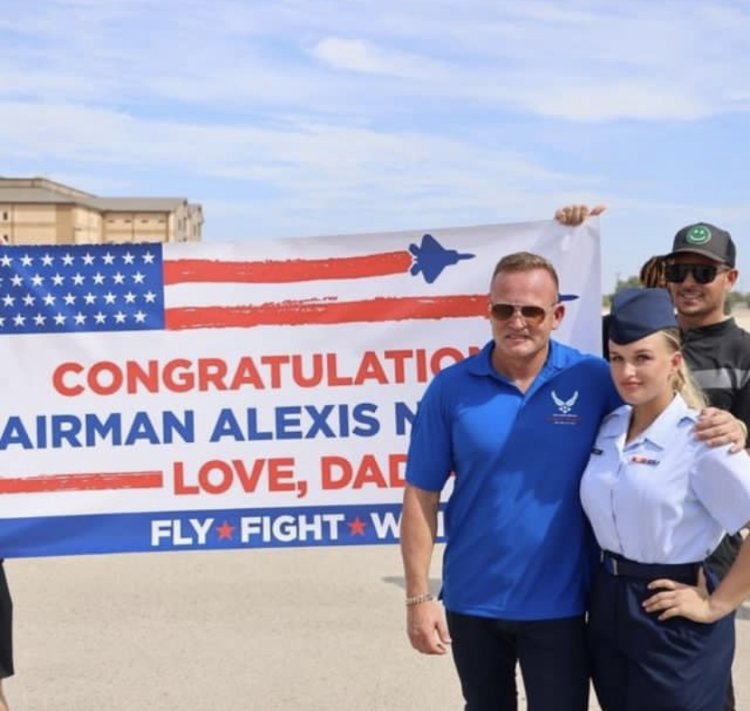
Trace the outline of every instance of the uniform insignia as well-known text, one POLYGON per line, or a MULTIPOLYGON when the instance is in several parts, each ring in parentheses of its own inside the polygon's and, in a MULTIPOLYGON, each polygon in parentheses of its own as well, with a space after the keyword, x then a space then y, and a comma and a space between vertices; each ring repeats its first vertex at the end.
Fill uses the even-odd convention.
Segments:
POLYGON ((650 458, 640 455, 633 455, 629 461, 632 464, 642 464, 650 466, 654 466, 658 465, 661 461, 654 459, 650 458))

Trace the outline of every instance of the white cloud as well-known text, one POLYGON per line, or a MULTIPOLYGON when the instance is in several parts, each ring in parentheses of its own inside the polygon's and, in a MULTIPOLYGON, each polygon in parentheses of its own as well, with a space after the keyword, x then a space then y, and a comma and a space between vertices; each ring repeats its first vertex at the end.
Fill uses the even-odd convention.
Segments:
POLYGON ((414 54, 395 51, 388 51, 372 43, 359 39, 346 39, 335 37, 329 37, 318 42, 312 49, 312 55, 333 68, 369 74, 379 74, 412 79, 429 79, 438 68, 436 63, 414 54))

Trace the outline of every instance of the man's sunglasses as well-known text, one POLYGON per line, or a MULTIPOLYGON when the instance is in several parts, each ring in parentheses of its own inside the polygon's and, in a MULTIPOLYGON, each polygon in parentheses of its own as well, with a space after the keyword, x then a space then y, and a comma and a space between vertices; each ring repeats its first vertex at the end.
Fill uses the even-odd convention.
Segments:
POLYGON ((682 283, 686 278, 688 274, 692 274, 694 281, 699 284, 707 284, 714 281, 718 273, 728 271, 728 268, 714 265, 696 264, 667 264, 665 267, 665 277, 668 283, 682 283))
POLYGON ((550 307, 546 309, 540 306, 532 305, 523 305, 507 303, 491 303, 490 308, 491 314, 494 319, 498 321, 509 321, 515 314, 519 314, 525 322, 531 325, 539 325, 545 318, 550 311, 554 308, 554 304, 550 307))

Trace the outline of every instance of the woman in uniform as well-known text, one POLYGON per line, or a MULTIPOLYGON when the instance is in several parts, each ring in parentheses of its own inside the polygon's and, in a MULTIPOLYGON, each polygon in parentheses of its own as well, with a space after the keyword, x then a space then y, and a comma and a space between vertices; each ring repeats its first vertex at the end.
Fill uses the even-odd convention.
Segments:
POLYGON ((714 550, 725 531, 737 532, 750 520, 750 458, 745 450, 731 455, 726 447, 712 449, 691 437, 691 430, 705 401, 688 376, 680 351, 679 334, 669 295, 664 289, 631 289, 618 293, 613 300, 609 336, 611 376, 619 393, 626 403, 604 419, 581 483, 581 499, 602 552, 591 601, 589 624, 594 685, 603 711, 722 711, 734 650, 733 612, 750 592, 750 547, 746 540, 734 565, 718 587, 702 562, 714 550))

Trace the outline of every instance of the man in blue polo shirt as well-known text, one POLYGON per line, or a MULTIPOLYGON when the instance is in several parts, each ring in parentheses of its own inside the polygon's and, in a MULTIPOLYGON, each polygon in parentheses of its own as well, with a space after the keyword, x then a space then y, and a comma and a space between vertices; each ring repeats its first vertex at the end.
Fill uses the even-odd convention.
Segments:
POLYGON ((516 708, 515 664, 520 663, 530 708, 581 711, 588 707, 588 674, 584 619, 594 547, 579 501, 579 485, 601 418, 620 404, 604 361, 549 339, 565 315, 555 268, 543 257, 524 252, 504 256, 493 273, 490 296, 493 340, 480 353, 438 374, 425 392, 413 428, 408 458, 401 538, 407 589, 408 631, 413 647, 425 653, 442 653, 451 645, 468 711, 516 708), (447 507, 442 599, 447 613, 448 630, 440 606, 428 592, 428 569, 434 541, 440 493, 453 471, 454 489, 447 507))

